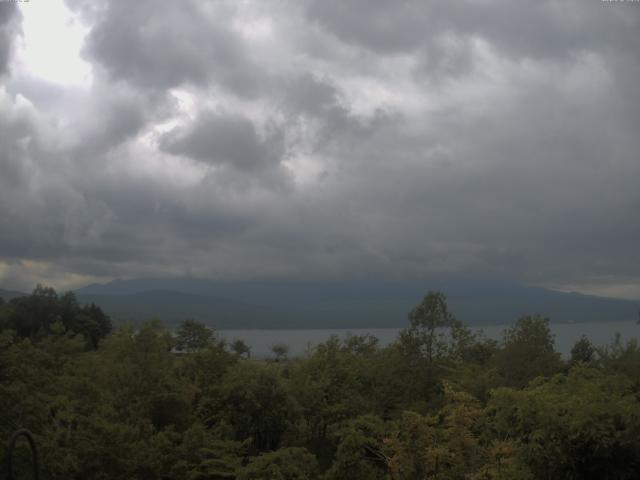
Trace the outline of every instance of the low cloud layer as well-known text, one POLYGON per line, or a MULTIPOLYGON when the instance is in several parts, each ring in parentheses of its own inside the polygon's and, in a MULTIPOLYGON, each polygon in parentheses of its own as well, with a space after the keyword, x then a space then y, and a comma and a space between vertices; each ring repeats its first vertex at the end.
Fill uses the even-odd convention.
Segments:
POLYGON ((92 73, 83 84, 58 84, 33 72, 14 52, 19 45, 28 57, 29 39, 22 36, 20 22, 25 13, 37 16, 38 2, 0 4, 0 285, 24 289, 41 280, 66 288, 94 280, 153 275, 192 275, 217 278, 346 278, 410 279, 447 273, 511 278, 518 281, 640 298, 640 188, 640 92, 640 5, 629 2, 543 1, 520 5, 505 1, 447 3, 330 1, 206 2, 122 2, 67 0, 70 18, 87 29, 80 51, 92 73))

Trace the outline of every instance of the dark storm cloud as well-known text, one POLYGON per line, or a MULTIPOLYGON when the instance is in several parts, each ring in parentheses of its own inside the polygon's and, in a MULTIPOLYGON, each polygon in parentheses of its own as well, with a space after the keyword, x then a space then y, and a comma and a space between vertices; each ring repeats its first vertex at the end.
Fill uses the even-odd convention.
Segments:
POLYGON ((17 21, 20 17, 20 13, 15 2, 0 2, 0 76, 8 72, 8 66, 13 44, 14 38, 18 31, 17 25, 17 21))
POLYGON ((127 150, 119 149, 92 159, 65 160, 68 151, 62 146, 45 142, 39 138, 37 119, 30 116, 32 112, 16 110, 7 118, 0 116, 2 152, 0 156, 0 204, 4 205, 0 221, 0 250, 4 259, 26 259, 44 262, 55 260, 58 269, 73 268, 74 273, 91 274, 128 270, 133 267, 143 270, 154 264, 165 268, 168 251, 176 261, 180 259, 180 251, 190 252, 210 247, 210 243, 242 232, 256 214, 226 203, 214 190, 199 187, 189 190, 189 198, 185 198, 185 190, 171 185, 172 178, 149 179, 142 174, 127 172, 125 167, 113 165, 110 155, 119 156, 119 161, 136 162, 137 158, 127 158, 127 150), (92 270, 80 269, 88 264, 92 270))
POLYGON ((240 37, 228 28, 224 19, 208 14, 201 2, 158 2, 154 0, 145 0, 136 2, 107 2, 103 8, 95 12, 95 22, 85 46, 85 56, 101 65, 113 79, 123 79, 141 87, 165 89, 188 83, 203 85, 213 81, 241 96, 254 96, 259 88, 256 68, 247 56, 240 37))
POLYGON ((283 143, 282 132, 277 130, 265 133, 264 137, 259 135, 253 122, 245 117, 212 111, 205 111, 200 113, 192 123, 183 127, 177 127, 163 136, 160 140, 160 147, 167 152, 173 154, 184 155, 209 164, 230 166, 244 171, 253 171, 276 166, 282 159, 283 153, 283 143))
POLYGON ((320 276, 417 277, 441 272, 499 276, 534 282, 564 284, 597 283, 598 277, 639 284, 640 192, 636 186, 640 173, 639 17, 638 5, 606 2, 376 2, 222 2, 95 2, 67 0, 90 29, 83 52, 94 68, 93 84, 85 89, 57 88, 19 74, 0 98, 0 253, 15 273, 31 259, 47 265, 52 279, 72 274, 103 277, 190 273, 218 277, 320 276))
POLYGON ((305 74, 287 81, 284 90, 284 102, 286 110, 295 115, 299 114, 304 115, 308 115, 321 117, 333 111, 344 111, 345 109, 339 105, 339 95, 335 86, 330 83, 330 81, 316 78, 309 74, 305 74))
POLYGON ((395 2, 356 0, 345 2, 327 2, 320 0, 309 0, 305 7, 309 18, 348 43, 352 43, 380 53, 406 53, 432 46, 434 38, 441 34, 476 35, 485 39, 501 49, 517 57, 524 56, 551 58, 564 57, 572 52, 609 47, 622 48, 634 52, 640 44, 637 32, 640 15, 632 4, 617 10, 604 2, 581 2, 577 0, 562 2, 513 2, 508 0, 445 2, 395 2))
POLYGON ((89 108, 82 114, 76 128, 78 133, 74 155, 81 160, 89 158, 94 158, 120 144, 130 138, 135 138, 146 123, 151 109, 143 98, 129 94, 109 94, 104 92, 97 102, 87 104, 89 108))

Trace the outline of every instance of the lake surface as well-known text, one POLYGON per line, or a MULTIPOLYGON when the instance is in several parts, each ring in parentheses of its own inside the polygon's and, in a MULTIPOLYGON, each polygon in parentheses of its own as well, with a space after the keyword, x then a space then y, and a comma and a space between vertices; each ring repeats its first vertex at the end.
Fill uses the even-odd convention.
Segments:
MULTIPOLYGON (((324 342, 333 334, 343 338, 349 334, 356 335, 370 334, 378 338, 381 346, 385 346, 396 340, 400 328, 373 328, 371 329, 322 329, 288 330, 218 330, 219 334, 229 341, 241 339, 251 347, 252 356, 258 358, 265 358, 274 357, 270 347, 276 344, 285 344, 290 348, 289 357, 305 355, 314 346, 324 342)), ((616 333, 620 334, 623 342, 633 339, 640 339, 640 326, 635 322, 609 322, 601 323, 550 324, 550 328, 555 337, 555 349, 567 357, 575 342, 585 335, 596 345, 601 346, 609 344, 614 340, 616 333)), ((493 325, 495 326, 471 327, 474 332, 482 330, 487 337, 500 340, 507 325, 493 325)))

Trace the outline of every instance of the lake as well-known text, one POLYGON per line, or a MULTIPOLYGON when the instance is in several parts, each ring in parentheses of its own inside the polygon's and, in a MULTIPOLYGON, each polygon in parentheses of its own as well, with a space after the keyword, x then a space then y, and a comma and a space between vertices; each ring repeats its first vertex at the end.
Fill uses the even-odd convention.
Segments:
MULTIPOLYGON (((324 342, 332 335, 337 335, 342 338, 349 334, 356 335, 370 334, 378 338, 381 346, 388 345, 396 339, 400 328, 373 328, 371 329, 331 329, 277 330, 218 330, 219 334, 229 341, 241 339, 251 347, 252 356, 256 358, 264 358, 273 357, 271 346, 283 343, 290 347, 289 356, 292 357, 304 355, 312 347, 324 342)), ((615 337, 616 333, 620 333, 623 342, 633 339, 640 339, 640 326, 635 322, 603 322, 595 323, 550 324, 550 328, 555 337, 555 349, 567 357, 575 342, 585 334, 595 345, 600 346, 610 344, 615 337)), ((482 330, 487 337, 500 340, 504 330, 509 325, 494 325, 479 327, 470 327, 475 332, 482 330)))

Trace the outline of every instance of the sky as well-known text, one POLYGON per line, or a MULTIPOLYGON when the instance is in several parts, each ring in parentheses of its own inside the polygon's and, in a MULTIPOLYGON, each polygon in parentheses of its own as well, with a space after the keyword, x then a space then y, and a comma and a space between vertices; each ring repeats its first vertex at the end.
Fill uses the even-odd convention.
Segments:
POLYGON ((402 281, 444 275, 498 278, 564 290, 640 299, 640 2, 585 0, 470 0, 427 2, 408 0, 179 0, 34 0, 18 2, 0 1, 0 287, 27 290, 39 282, 66 289, 117 278, 184 276, 218 279, 374 279, 402 281))

